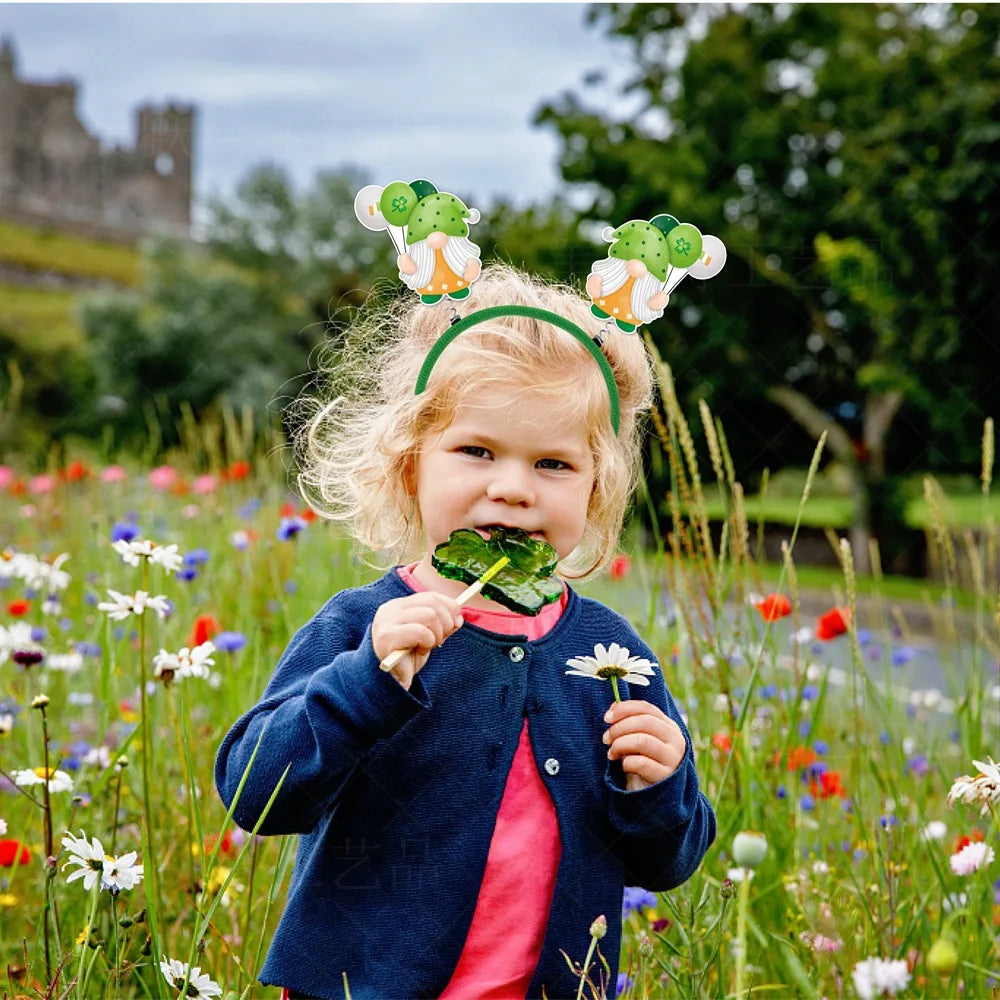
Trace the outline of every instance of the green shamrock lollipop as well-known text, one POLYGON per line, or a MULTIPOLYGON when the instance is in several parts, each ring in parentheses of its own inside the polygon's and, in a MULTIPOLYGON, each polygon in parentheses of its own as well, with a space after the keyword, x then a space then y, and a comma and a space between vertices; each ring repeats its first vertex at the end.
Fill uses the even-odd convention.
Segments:
POLYGON ((441 576, 472 584, 478 580, 501 558, 505 556, 510 560, 481 588, 484 596, 516 612, 534 616, 547 604, 557 601, 562 593, 562 582, 553 576, 558 559, 557 552, 546 542, 533 538, 524 530, 492 527, 486 540, 478 531, 463 528, 452 532, 448 541, 437 546, 432 555, 432 564, 441 576))

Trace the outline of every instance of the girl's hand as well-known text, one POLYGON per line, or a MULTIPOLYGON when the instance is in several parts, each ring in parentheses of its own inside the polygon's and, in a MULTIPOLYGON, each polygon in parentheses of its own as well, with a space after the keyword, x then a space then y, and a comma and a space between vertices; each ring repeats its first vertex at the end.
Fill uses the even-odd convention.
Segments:
POLYGON ((639 790, 667 778, 677 770, 686 753, 686 743, 680 727, 653 704, 639 699, 613 703, 603 719, 611 724, 602 738, 604 743, 610 745, 608 756, 609 760, 620 759, 626 775, 626 788, 630 791, 639 790))
POLYGON ((388 601, 380 606, 373 619, 371 630, 374 651, 380 662, 397 649, 410 650, 390 673, 409 691, 413 677, 425 664, 432 649, 440 645, 462 625, 461 608, 454 599, 435 591, 427 591, 388 601))

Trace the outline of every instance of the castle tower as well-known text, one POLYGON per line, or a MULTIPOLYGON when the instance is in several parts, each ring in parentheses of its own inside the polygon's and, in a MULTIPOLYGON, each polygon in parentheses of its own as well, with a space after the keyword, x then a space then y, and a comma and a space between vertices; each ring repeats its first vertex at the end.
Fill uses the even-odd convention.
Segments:
POLYGON ((17 129, 17 112, 18 104, 17 95, 16 58, 12 41, 5 35, 0 41, 0 207, 13 202, 15 185, 14 160, 14 139, 17 129))
POLYGON ((137 129, 136 154, 140 160, 148 161, 160 182, 155 213, 169 222, 186 227, 190 226, 190 209, 192 193, 192 165, 194 118, 194 107, 171 104, 160 110, 151 105, 140 106, 136 111, 137 129))

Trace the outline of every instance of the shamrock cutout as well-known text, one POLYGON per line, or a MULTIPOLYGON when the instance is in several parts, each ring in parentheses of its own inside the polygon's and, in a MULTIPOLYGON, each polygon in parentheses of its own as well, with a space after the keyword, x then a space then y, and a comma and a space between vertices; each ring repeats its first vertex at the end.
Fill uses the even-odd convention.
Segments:
POLYGON ((437 546, 432 555, 432 564, 441 576, 472 584, 504 555, 511 561, 483 586, 482 592, 485 597, 521 614, 537 615, 545 605, 557 601, 562 593, 562 582, 553 576, 558 557, 554 549, 544 541, 534 539, 524 530, 490 527, 488 540, 475 530, 464 528, 452 532, 448 541, 437 546))
POLYGON ((689 254, 692 248, 692 244, 688 241, 682 238, 678 238, 675 242, 675 253, 686 255, 689 254))
POLYGON ((392 210, 399 213, 405 213, 407 208, 407 198, 404 196, 400 196, 392 199, 392 210))

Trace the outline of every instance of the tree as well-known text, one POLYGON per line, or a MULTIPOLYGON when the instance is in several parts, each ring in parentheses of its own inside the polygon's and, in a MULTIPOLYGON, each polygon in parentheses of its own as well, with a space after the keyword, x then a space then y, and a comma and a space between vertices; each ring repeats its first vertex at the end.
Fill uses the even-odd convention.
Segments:
POLYGON ((624 120, 612 119, 570 92, 540 108, 537 121, 558 132, 563 177, 594 192, 584 216, 618 223, 667 211, 723 238, 731 254, 725 272, 695 294, 682 285, 666 317, 651 330, 688 398, 704 397, 725 422, 736 458, 754 465, 800 459, 812 447, 779 430, 790 418, 813 438, 826 429, 831 450, 851 473, 856 501, 852 540, 857 563, 865 567, 872 533, 891 551, 900 507, 896 478, 915 464, 973 468, 985 409, 996 398, 1000 191, 1000 70, 995 52, 1000 12, 988 6, 752 5, 740 11, 720 6, 613 4, 592 9, 589 20, 632 44, 631 74, 623 93, 639 107, 624 120))

